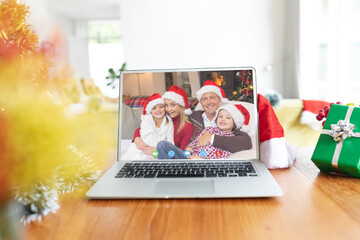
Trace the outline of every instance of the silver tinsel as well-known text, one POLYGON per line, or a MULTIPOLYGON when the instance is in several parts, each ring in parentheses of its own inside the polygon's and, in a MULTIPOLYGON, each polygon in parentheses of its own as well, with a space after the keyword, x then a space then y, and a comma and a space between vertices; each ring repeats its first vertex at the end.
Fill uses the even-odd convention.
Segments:
POLYGON ((21 216, 20 220, 23 224, 27 224, 31 222, 36 220, 41 221, 42 217, 47 215, 52 212, 55 213, 60 207, 58 203, 59 195, 58 191, 50 186, 50 184, 46 184, 42 182, 38 182, 40 183, 20 186, 15 188, 15 199, 24 207, 21 211, 21 216))
POLYGON ((56 189, 57 189, 62 193, 70 193, 82 187, 91 187, 95 183, 99 176, 101 170, 96 170, 95 171, 96 167, 93 161, 92 157, 87 156, 84 152, 79 151, 74 145, 71 145, 67 148, 74 153, 74 155, 77 159, 65 165, 58 166, 55 170, 53 174, 53 181, 55 185, 56 189), (78 174, 72 175, 67 173, 67 169, 76 169, 78 174))
POLYGON ((74 154, 74 159, 65 165, 57 166, 53 172, 52 178, 46 181, 40 181, 36 183, 28 184, 21 186, 17 186, 15 189, 15 200, 19 202, 23 207, 21 211, 21 222, 24 224, 28 224, 34 220, 41 221, 43 216, 47 215, 50 213, 54 213, 60 208, 59 201, 59 196, 62 194, 66 194, 71 193, 83 187, 90 187, 98 178, 100 170, 97 170, 92 158, 86 155, 85 153, 78 151, 74 145, 70 145, 67 149, 74 154), (68 174, 69 169, 77 174, 68 174))

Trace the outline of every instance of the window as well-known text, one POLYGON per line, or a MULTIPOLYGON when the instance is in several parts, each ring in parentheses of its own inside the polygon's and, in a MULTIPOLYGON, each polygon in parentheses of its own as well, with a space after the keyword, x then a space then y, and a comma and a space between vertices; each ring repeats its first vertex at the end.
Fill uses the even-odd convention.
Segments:
POLYGON ((117 71, 121 68, 124 62, 123 55, 123 48, 121 34, 121 26, 120 21, 116 20, 111 21, 107 20, 105 21, 89 21, 88 26, 89 52, 90 78, 94 79, 95 83, 100 89, 104 95, 115 98, 118 97, 118 90, 119 92, 118 84, 106 86, 109 80, 105 79, 109 74, 108 70, 112 68, 117 71))
POLYGON ((316 0, 312 1, 300 1, 300 81, 299 85, 300 89, 300 97, 306 99, 321 99, 333 102, 340 101, 345 103, 360 102, 360 5, 360 1, 356 0, 349 0, 345 1, 337 0, 316 0))

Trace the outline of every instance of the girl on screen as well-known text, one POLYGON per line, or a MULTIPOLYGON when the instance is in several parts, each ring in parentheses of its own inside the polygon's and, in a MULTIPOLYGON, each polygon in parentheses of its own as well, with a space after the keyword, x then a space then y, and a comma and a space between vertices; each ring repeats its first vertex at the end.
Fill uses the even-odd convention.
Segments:
MULTIPOLYGON (((143 115, 141 116, 140 133, 143 141, 148 145, 154 148, 159 141, 164 140, 174 143, 174 130, 173 123, 171 119, 165 112, 165 108, 164 101, 159 93, 154 93, 146 102, 144 106, 143 115)), ((145 154, 142 150, 138 149, 135 143, 132 143, 128 149, 122 157, 123 159, 130 160, 152 160, 155 158, 150 154, 145 154)))

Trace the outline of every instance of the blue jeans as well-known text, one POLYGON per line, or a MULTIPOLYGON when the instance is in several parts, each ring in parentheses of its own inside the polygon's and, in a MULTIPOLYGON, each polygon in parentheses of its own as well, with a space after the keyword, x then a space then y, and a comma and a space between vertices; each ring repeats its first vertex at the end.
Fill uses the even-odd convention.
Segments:
POLYGON ((163 140, 158 143, 156 148, 157 148, 158 153, 159 151, 158 159, 186 159, 185 155, 183 150, 177 147, 173 144, 167 141, 163 140), (174 154, 171 158, 169 155, 169 151, 171 151, 171 149, 174 153, 174 154))

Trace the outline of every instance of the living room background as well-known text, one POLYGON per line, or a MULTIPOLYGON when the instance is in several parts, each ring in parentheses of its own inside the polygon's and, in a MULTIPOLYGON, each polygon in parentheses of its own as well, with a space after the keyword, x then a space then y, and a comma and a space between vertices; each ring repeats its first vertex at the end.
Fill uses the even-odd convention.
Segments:
MULTIPOLYGON (((120 58, 114 59, 119 69, 124 61, 127 69, 212 67, 241 66, 254 66, 257 70, 259 92, 276 91, 286 98, 321 99, 332 101, 357 101, 356 93, 359 89, 358 67, 360 63, 358 56, 360 37, 355 29, 359 29, 360 3, 355 0, 344 1, 332 0, 301 1, 297 0, 265 0, 247 1, 243 0, 207 1, 193 1, 189 0, 175 1, 158 0, 154 1, 138 0, 79 0, 75 1, 65 0, 27 0, 31 7, 32 21, 44 40, 48 32, 55 27, 62 29, 66 52, 62 57, 72 65, 75 78, 91 78, 95 64, 91 64, 87 30, 90 21, 116 20, 121 23, 121 39, 124 53, 119 49, 112 53, 120 58), (52 20, 48 22, 36 20, 40 16, 52 20), (348 87, 346 91, 342 90, 344 81, 348 87)), ((105 84, 106 80, 96 76, 94 80, 97 85, 105 84)), ((109 58, 99 55, 98 59, 109 58)))

